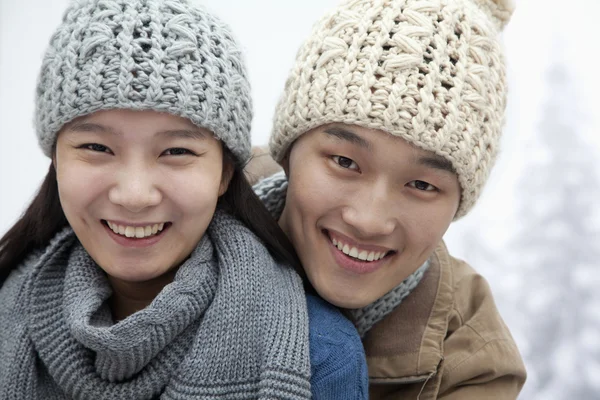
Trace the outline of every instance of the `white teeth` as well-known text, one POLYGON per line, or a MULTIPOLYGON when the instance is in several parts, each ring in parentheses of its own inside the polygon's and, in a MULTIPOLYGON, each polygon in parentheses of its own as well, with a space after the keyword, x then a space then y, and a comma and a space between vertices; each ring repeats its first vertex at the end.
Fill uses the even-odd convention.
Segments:
POLYGON ((352 247, 337 240, 332 238, 332 244, 345 254, 351 257, 358 259, 362 261, 377 261, 383 258, 388 252, 377 252, 364 250, 360 250, 356 247, 352 247))
POLYGON ((136 227, 135 230, 135 234, 136 238, 143 238, 145 233, 145 229, 142 227, 136 227))
POLYGON ((129 238, 131 238, 135 236, 135 228, 130 226, 127 226, 125 230, 125 236, 129 238))
POLYGON ((156 234, 164 229, 165 223, 144 226, 142 227, 124 226, 120 225, 107 221, 106 222, 110 229, 117 234, 125 236, 129 238, 143 238, 151 236, 156 234))
POLYGON ((350 251, 350 249, 348 245, 344 245, 342 249, 342 252, 347 255, 349 255, 350 251))

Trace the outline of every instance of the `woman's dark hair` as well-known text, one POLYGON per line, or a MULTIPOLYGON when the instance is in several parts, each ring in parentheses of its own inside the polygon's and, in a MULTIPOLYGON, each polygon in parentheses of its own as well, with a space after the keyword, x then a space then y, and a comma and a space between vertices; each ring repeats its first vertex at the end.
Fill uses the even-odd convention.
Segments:
MULTIPOLYGON (((60 204, 55 167, 51 164, 48 172, 37 194, 25 212, 12 228, 0 239, 0 288, 12 269, 16 268, 33 249, 45 247, 57 232, 69 224, 60 204)), ((240 220, 262 240, 264 244, 276 260, 291 265, 306 283, 305 275, 292 245, 277 223, 254 192, 240 166, 233 162, 233 158, 228 150, 224 148, 224 164, 228 162, 235 166, 228 189, 219 200, 219 205, 228 212, 240 220)))
POLYGON ((233 161, 233 157, 228 149, 224 147, 224 163, 231 162, 235 167, 228 189, 221 197, 219 201, 221 207, 244 223, 264 244, 276 260, 290 265, 298 274, 302 278, 305 288, 308 292, 313 293, 314 289, 308 280, 293 246, 291 242, 253 190, 242 168, 233 161))
POLYGON ((60 204, 55 169, 51 163, 48 172, 38 192, 27 209, 21 217, 0 240, 0 287, 12 270, 33 250, 47 245, 57 232, 68 224, 60 204))

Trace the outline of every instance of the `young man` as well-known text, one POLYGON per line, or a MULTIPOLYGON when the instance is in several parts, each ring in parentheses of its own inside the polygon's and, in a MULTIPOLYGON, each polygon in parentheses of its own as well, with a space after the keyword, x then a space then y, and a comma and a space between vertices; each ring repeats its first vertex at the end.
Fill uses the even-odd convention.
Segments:
MULTIPOLYGON (((272 156, 286 171, 261 181, 255 189, 294 244, 311 284, 324 299, 347 311, 362 337, 367 355, 371 398, 468 399, 515 399, 527 377, 518 349, 496 308, 487 282, 465 263, 450 256, 441 238, 451 222, 465 215, 475 204, 495 159, 504 116, 506 93, 505 68, 497 36, 513 12, 508 0, 351 0, 344 3, 318 23, 300 51, 277 110, 269 148, 272 156)), ((262 175, 264 156, 259 167, 249 166, 249 175, 262 175)))

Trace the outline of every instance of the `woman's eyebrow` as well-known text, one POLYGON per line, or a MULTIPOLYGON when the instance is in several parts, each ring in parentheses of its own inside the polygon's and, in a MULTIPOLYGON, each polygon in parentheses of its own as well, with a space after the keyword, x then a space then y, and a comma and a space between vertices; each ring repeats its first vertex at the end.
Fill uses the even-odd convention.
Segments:
POLYGON ((107 133, 115 135, 119 135, 119 132, 109 127, 99 124, 88 122, 77 122, 68 127, 67 131, 79 132, 102 133, 107 133))
POLYGON ((208 133, 198 129, 175 129, 173 130, 167 130, 158 132, 157 135, 165 136, 171 138, 179 138, 201 140, 208 138, 208 133))
POLYGON ((370 142, 351 131, 344 128, 338 127, 331 127, 324 130, 324 133, 359 146, 369 150, 372 148, 370 142))

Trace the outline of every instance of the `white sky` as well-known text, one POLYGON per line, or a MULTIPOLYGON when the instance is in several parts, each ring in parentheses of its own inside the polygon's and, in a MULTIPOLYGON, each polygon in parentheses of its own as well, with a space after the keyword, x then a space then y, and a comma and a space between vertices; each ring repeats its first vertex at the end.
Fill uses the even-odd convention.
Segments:
MULTIPOLYGON (((599 64, 600 36, 597 30, 600 0, 517 0, 517 10, 504 33, 510 88, 509 107, 502 152, 483 197, 475 211, 451 228, 448 240, 461 244, 453 238, 459 236, 462 228, 478 217, 491 222, 502 222, 512 204, 511 186, 527 153, 528 134, 535 130, 541 104, 551 95, 544 86, 545 73, 551 59, 562 59, 571 72, 579 94, 578 104, 583 108, 577 118, 586 118, 585 127, 590 144, 600 149, 600 113, 595 110, 599 105, 600 74, 596 72, 599 64), (550 47, 556 43, 562 43, 560 53, 550 47)), ((38 148, 33 129, 34 88, 43 53, 51 34, 61 18, 68 0, 0 0, 0 234, 4 233, 16 220, 30 200, 46 172, 49 162, 38 148)), ((309 33, 313 23, 326 11, 337 4, 339 0, 314 0, 294 1, 272 0, 206 0, 202 2, 229 23, 244 47, 253 89, 255 116, 253 128, 253 143, 265 144, 268 139, 274 107, 300 44, 309 33)), ((500 229, 499 238, 504 234, 500 229)))

